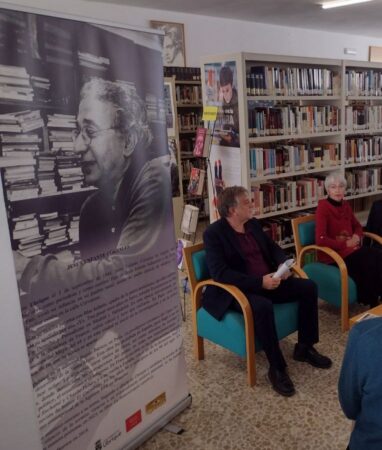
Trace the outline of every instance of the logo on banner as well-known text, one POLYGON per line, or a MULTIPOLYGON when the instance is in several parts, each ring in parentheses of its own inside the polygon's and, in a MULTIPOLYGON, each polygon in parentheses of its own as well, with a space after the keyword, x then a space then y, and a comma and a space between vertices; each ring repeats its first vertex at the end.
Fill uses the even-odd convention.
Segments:
POLYGON ((142 422, 142 417, 141 410, 139 410, 137 411, 125 420, 126 432, 128 432, 136 426, 141 422, 142 422))
POLYGON ((106 447, 117 439, 121 436, 121 432, 122 431, 118 430, 114 432, 102 441, 101 439, 97 440, 95 443, 95 450, 101 450, 106 447))
POLYGON ((146 405, 145 409, 147 414, 149 414, 151 413, 166 403, 166 394, 167 393, 163 392, 146 405))

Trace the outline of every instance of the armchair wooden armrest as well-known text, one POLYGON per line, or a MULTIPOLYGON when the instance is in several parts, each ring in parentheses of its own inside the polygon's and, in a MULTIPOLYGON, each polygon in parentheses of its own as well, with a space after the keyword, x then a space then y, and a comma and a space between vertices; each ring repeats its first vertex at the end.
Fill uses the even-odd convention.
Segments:
POLYGON ((293 274, 298 276, 299 278, 303 278, 308 279, 308 277, 307 275, 299 265, 295 264, 296 265, 292 266, 291 270, 293 274))
POLYGON ((374 240, 378 243, 382 245, 382 237, 376 234, 371 232, 366 232, 365 230, 364 235, 366 237, 368 237, 374 240))
POLYGON ((198 338, 197 327, 197 311, 201 306, 202 292, 204 287, 209 286, 214 286, 222 288, 231 294, 239 304, 242 310, 245 326, 246 349, 247 357, 247 364, 248 382, 250 386, 254 386, 256 378, 255 355, 255 346, 253 313, 247 298, 240 289, 235 286, 218 282, 211 279, 207 279, 197 283, 193 292, 192 299, 192 313, 194 334, 197 338, 195 345, 195 352, 198 359, 204 359, 204 348, 202 339, 198 338))
POLYGON ((337 265, 340 271, 341 295, 341 327, 343 332, 347 330, 349 326, 348 321, 349 321, 348 282, 348 273, 346 265, 342 257, 335 251, 327 247, 315 245, 308 245, 303 248, 298 256, 298 264, 301 264, 303 254, 311 250, 315 250, 320 251, 326 254, 332 258, 337 265))

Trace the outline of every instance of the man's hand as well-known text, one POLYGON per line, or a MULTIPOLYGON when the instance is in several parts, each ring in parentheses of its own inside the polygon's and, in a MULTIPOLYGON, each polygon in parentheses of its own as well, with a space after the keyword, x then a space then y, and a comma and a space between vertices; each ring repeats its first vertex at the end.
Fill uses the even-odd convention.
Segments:
POLYGON ((262 281, 262 286, 264 289, 271 290, 275 289, 280 285, 281 279, 282 278, 272 278, 273 273, 269 273, 271 274, 264 275, 262 281))

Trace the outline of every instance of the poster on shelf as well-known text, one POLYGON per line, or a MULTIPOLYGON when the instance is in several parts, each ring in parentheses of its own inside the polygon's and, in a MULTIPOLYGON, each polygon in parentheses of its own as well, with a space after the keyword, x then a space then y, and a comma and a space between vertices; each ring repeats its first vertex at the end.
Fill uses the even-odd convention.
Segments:
POLYGON ((214 145, 213 144, 210 157, 211 175, 208 179, 208 184, 210 220, 212 222, 220 218, 217 209, 217 198, 224 188, 235 185, 241 185, 241 167, 240 148, 230 148, 214 145))
POLYGON ((239 114, 237 84, 237 69, 235 61, 222 62, 204 64, 204 104, 207 106, 218 106, 218 111, 214 135, 214 144, 229 147, 240 147, 239 124, 239 114))
MULTIPOLYGON (((0 9, 3 51, 0 63, 0 122, 2 190, 0 200, 1 217, 8 217, 8 225, 1 228, 0 239, 3 255, 10 255, 6 262, 3 257, 0 283, 9 290, 1 305, 2 318, 13 316, 12 332, 18 330, 18 346, 23 345, 29 373, 10 378, 11 368, 6 369, 1 382, 10 385, 0 410, 17 403, 17 391, 30 386, 24 401, 33 395, 35 417, 28 420, 38 425, 41 449, 84 450, 119 449, 130 444, 188 397, 185 366, 180 329, 181 317, 177 276, 175 238, 172 212, 170 166, 163 95, 161 50, 159 37, 152 33, 24 12, 0 9), (20 376, 29 382, 15 387, 14 382, 20 376)), ((12 360, 12 342, 2 354, 2 364, 12 360)), ((0 328, 4 334, 11 325, 0 318, 0 328)), ((20 433, 14 419, 14 433, 20 433)), ((0 435, 12 436, 11 429, 0 435)), ((1 341, 10 339, 2 334, 1 341)), ((35 450, 32 444, 24 447, 35 450)))

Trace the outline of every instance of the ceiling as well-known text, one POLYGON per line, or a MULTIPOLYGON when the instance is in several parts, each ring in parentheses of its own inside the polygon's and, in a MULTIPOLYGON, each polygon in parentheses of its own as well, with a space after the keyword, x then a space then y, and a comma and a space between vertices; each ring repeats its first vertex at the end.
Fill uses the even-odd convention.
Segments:
POLYGON ((339 8, 323 10, 319 4, 320 0, 97 0, 104 3, 124 5, 161 10, 235 19, 256 22, 287 26, 361 35, 382 38, 382 0, 374 0, 367 3, 339 8))

